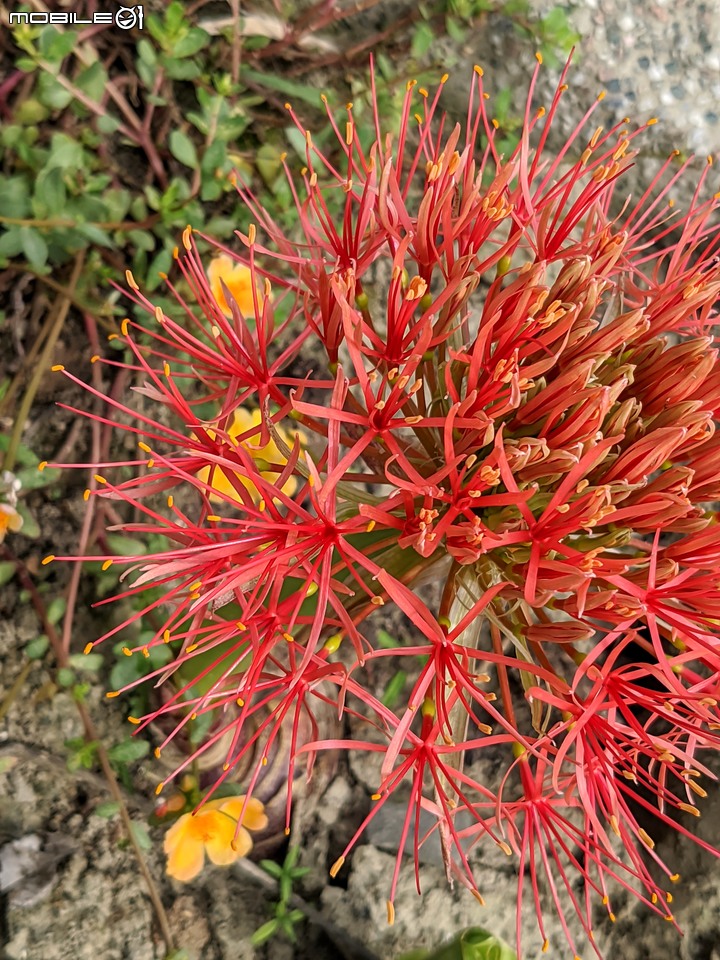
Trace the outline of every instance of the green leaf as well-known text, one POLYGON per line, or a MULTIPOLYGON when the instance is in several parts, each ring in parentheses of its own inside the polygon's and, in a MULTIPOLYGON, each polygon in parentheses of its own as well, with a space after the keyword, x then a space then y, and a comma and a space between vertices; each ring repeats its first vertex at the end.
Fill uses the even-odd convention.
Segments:
POLYGON ((16 476, 21 483, 21 487, 24 491, 39 489, 49 486, 56 482, 63 473, 60 469, 47 467, 40 472, 35 465, 17 471, 16 476))
POLYGON ((463 43, 467 40, 468 34, 468 28, 467 24, 460 21, 454 17, 448 16, 445 22, 446 29, 449 37, 457 43, 463 43))
POLYGON ((100 653, 91 653, 86 654, 82 653, 73 654, 69 659, 70 666, 76 670, 88 672, 97 673, 102 667, 104 663, 104 656, 100 653))
POLYGON ((174 130, 170 133, 169 140, 169 147, 172 154, 175 158, 186 166, 195 169, 198 164, 197 152, 193 143, 185 133, 179 130, 174 130))
POLYGON ((42 73, 39 77, 37 83, 37 96, 40 101, 53 110, 63 110, 69 105, 73 98, 72 94, 61 85, 54 77, 47 73, 42 73))
POLYGON ((107 231, 91 223, 79 224, 77 228, 78 232, 92 244, 112 249, 115 245, 112 241, 107 231))
POLYGON ((30 212, 30 199, 28 183, 24 176, 15 176, 13 177, 0 177, 0 216, 12 218, 26 218, 30 212))
POLYGON ((144 555, 147 551, 146 544, 141 540, 125 536, 121 534, 111 533, 107 535, 106 540, 111 553, 120 556, 139 556, 144 555))
POLYGON ((378 629, 376 633, 376 639, 380 647, 387 649, 398 647, 398 641, 390 635, 385 629, 378 629))
POLYGON ((272 919, 261 926, 251 935, 250 942, 252 946, 259 946, 271 938, 277 931, 279 927, 279 921, 276 919, 272 919))
POLYGON ((95 122, 99 132, 105 135, 111 135, 117 131, 120 126, 120 122, 112 116, 105 114, 106 115, 99 116, 95 122))
POLYGON ((157 63, 157 55, 154 47, 147 39, 143 38, 137 42, 137 52, 141 61, 151 67, 155 67, 157 63))
POLYGON ((76 681, 74 670, 64 667, 57 670, 57 681, 60 687, 67 689, 73 685, 76 681))
POLYGON ((266 185, 270 186, 275 180, 282 167, 281 153, 274 144, 265 143, 260 146, 256 152, 255 161, 257 169, 266 185))
POLYGON ((154 237, 150 231, 138 229, 132 229, 127 232, 127 239, 138 248, 147 252, 154 250, 156 241, 154 237))
POLYGON ((21 227, 13 226, 0 233, 0 258, 11 258, 19 256, 23 251, 23 245, 21 231, 21 227))
POLYGON ((70 54, 77 46, 77 32, 68 30, 61 32, 52 26, 48 26, 43 29, 39 39, 39 49, 42 56, 52 63, 58 63, 70 54))
POLYGON ((405 687, 408 674, 401 670, 396 672, 387 685, 381 697, 381 702, 387 707, 392 709, 397 702, 405 687))
POLYGON ((80 73, 74 83, 93 100, 99 102, 103 97, 108 81, 108 75, 102 63, 98 60, 93 63, 80 73))
POLYGON ((435 39, 435 31, 429 23, 421 22, 416 25, 412 38, 411 45, 411 55, 415 58, 421 58, 428 52, 435 39))
POLYGON ((22 518, 23 522, 21 532, 23 536, 31 539, 35 539, 39 538, 41 532, 40 527, 34 515, 29 509, 25 503, 21 502, 17 504, 17 511, 22 518))
POLYGON ((115 763, 124 764, 130 763, 144 758, 148 753, 150 749, 150 744, 146 741, 136 737, 134 738, 129 738, 115 745, 108 750, 108 756, 111 761, 115 763))
POLYGON ((17 571, 16 564, 11 561, 0 561, 0 586, 3 586, 12 580, 17 571))
POLYGON ((54 626, 58 624, 65 612, 67 603, 64 597, 55 597, 49 603, 46 610, 46 617, 48 622, 54 626))
POLYGON ((172 265, 172 254, 170 250, 162 248, 148 265, 146 286, 151 290, 156 289, 160 281, 160 273, 168 274, 172 265))
POLYGON ((71 137, 63 133, 55 133, 52 138, 48 160, 47 168, 55 166, 67 169, 78 170, 84 167, 84 152, 81 144, 71 137))
POLYGON ((457 936, 453 940, 434 951, 418 950, 404 955, 396 960, 517 960, 517 955, 506 943, 485 929, 479 928, 470 928, 457 936))
POLYGON ((70 771, 74 771, 80 769, 90 769, 94 766, 100 742, 94 741, 85 742, 83 738, 74 738, 65 742, 65 746, 71 751, 67 761, 67 766, 70 771))
POLYGON ((131 821, 131 830, 136 843, 143 852, 147 852, 152 849, 153 845, 147 828, 144 824, 137 821, 131 821))
POLYGON ((42 658, 48 649, 49 645, 49 638, 43 634, 37 637, 28 643, 25 648, 25 653, 28 658, 32 660, 38 660, 42 658))
POLYGON ((37 230, 27 226, 20 227, 20 237, 23 253, 30 265, 36 269, 41 270, 45 266, 48 256, 48 248, 44 238, 37 230))
POLYGON ((121 809, 120 804, 115 801, 103 801, 96 806, 93 812, 97 816, 107 819, 114 817, 121 809))
POLYGON ((262 87, 280 92, 289 97, 306 102, 316 107, 320 107, 320 91, 315 87, 307 86, 282 77, 268 73, 264 73, 245 68, 242 73, 243 79, 248 80, 262 87))
POLYGON ((188 32, 171 46, 170 53, 173 57, 180 59, 188 57, 193 55, 202 49, 208 44, 210 37, 208 33, 200 28, 191 28, 188 32))
POLYGON ((201 75, 201 71, 197 64, 191 60, 179 60, 168 57, 163 57, 163 67, 165 72, 170 79, 183 80, 191 80, 195 79, 201 75))

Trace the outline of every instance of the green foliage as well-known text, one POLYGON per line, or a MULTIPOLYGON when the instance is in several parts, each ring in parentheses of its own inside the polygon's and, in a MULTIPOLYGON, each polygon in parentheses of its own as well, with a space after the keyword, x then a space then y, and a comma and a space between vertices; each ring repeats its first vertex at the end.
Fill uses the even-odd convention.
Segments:
POLYGON ((269 860, 260 860, 260 866, 278 883, 278 899, 273 905, 273 917, 258 928, 251 937, 251 944, 256 947, 278 935, 283 935, 292 943, 297 942, 296 927, 304 918, 303 910, 290 908, 294 883, 308 873, 310 868, 296 867, 299 854, 299 847, 290 847, 282 864, 269 860))
POLYGON ((434 951, 416 950, 397 958, 397 960, 517 960, 517 954, 502 940, 483 928, 475 927, 461 933, 449 943, 434 951))
MULTIPOLYGON (((132 38, 113 36, 114 43, 127 41, 124 62, 96 44, 108 43, 101 35, 80 45, 77 31, 53 25, 43 27, 13 26, 12 37, 18 50, 15 65, 26 73, 30 82, 13 105, 11 118, 0 130, 0 268, 18 260, 39 275, 49 275, 81 251, 92 252, 78 287, 77 298, 102 316, 120 312, 115 293, 108 297, 106 281, 118 274, 118 253, 147 290, 157 289, 161 274, 170 270, 179 234, 189 222, 223 241, 247 220, 229 177, 234 168, 252 177, 252 170, 238 149, 252 122, 252 108, 265 100, 218 68, 219 54, 208 33, 193 23, 182 3, 172 2, 159 14, 148 14, 146 34, 133 46, 132 38), (129 58, 133 61, 128 85, 121 71, 129 58)), ((247 144, 251 154, 257 138, 251 135, 247 144)), ((254 75, 254 83, 261 83, 265 75, 254 75)))

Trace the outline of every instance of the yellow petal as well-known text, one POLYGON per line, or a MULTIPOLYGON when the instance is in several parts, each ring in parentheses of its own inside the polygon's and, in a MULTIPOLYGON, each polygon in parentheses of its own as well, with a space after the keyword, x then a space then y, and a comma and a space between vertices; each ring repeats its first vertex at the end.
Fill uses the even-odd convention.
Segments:
POLYGON ((167 875, 181 882, 189 882, 201 873, 204 863, 204 849, 202 844, 192 842, 180 846, 168 859, 166 870, 167 875))
POLYGON ((212 260, 208 269, 208 277, 212 294, 223 313, 228 318, 232 318, 232 310, 227 301, 223 287, 224 284, 244 316, 254 316, 254 305, 251 270, 247 266, 234 262, 227 254, 222 254, 212 260))
POLYGON ((195 877, 201 872, 204 862, 204 848, 202 840, 193 835, 194 820, 190 814, 185 814, 172 826, 165 836, 164 841, 164 849, 168 857, 166 871, 168 875, 182 882, 187 882, 195 877))
POLYGON ((164 850, 166 854, 170 854, 183 842, 183 838, 187 835, 189 822, 191 815, 188 813, 181 816, 169 829, 165 835, 164 840, 164 850))
MULTIPOLYGON (((268 824, 268 819, 264 812, 264 804, 255 798, 251 798, 246 804, 244 813, 242 817, 242 826, 250 830, 257 831, 265 829, 268 824)), ((244 801, 244 797, 234 797, 226 801, 222 808, 224 812, 228 813, 236 819, 240 817, 244 801)))
POLYGON ((238 831, 234 850, 232 843, 235 837, 236 823, 233 819, 226 817, 228 828, 223 831, 223 836, 219 834, 206 844, 205 849, 210 860, 217 865, 228 865, 249 853, 253 845, 249 833, 241 826, 238 831))

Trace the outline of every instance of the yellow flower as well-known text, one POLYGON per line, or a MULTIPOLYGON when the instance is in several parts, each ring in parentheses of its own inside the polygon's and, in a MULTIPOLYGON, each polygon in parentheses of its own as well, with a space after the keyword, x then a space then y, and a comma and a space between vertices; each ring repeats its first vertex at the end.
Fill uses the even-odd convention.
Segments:
POLYGON ((18 532, 21 528, 23 524, 23 520, 19 513, 10 505, 6 503, 0 503, 0 543, 2 543, 8 530, 12 532, 18 532))
MULTIPOLYGON (((202 482, 209 483, 213 490, 208 496, 212 502, 221 502, 227 498, 241 503, 241 499, 229 477, 230 475, 247 489, 256 503, 261 499, 261 495, 253 482, 241 473, 226 471, 217 467, 202 467, 197 476, 202 482)), ((287 461, 271 437, 269 443, 263 446, 259 445, 259 430, 257 436, 241 441, 241 446, 250 453, 253 460, 284 467, 287 461)), ((227 432, 233 440, 254 427, 260 427, 262 420, 261 412, 257 409, 253 411, 240 407, 235 410, 233 421, 227 432)), ((293 495, 297 487, 296 479, 291 475, 282 486, 282 492, 289 496, 293 495)), ((281 426, 275 425, 276 431, 289 448, 293 448, 294 438, 281 426)), ((260 476, 272 484, 278 480, 278 471, 260 470, 260 476)), ((212 438, 214 431, 207 431, 212 438)))
POLYGON ((166 834, 164 842, 164 850, 168 858, 166 871, 168 875, 182 882, 190 881, 200 873, 205 861, 205 853, 215 865, 229 865, 250 852, 253 844, 248 830, 258 831, 264 829, 268 823, 263 804, 254 798, 248 800, 240 827, 236 827, 246 798, 241 796, 207 802, 196 814, 189 813, 182 815, 166 834))
POLYGON ((222 254, 212 260, 208 269, 208 278, 212 294, 220 308, 227 318, 232 318, 232 309, 227 301, 222 284, 228 289, 244 317, 254 316, 253 285, 251 270, 246 266, 235 262, 226 254, 222 254))

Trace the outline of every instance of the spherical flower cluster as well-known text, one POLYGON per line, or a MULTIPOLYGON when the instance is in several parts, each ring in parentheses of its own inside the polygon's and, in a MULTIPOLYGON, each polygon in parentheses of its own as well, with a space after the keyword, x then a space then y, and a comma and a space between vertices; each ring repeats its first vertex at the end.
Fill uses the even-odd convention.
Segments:
POLYGON ((442 84, 433 95, 409 82, 397 135, 386 135, 376 111, 373 143, 363 142, 349 104, 341 120, 327 110, 341 160, 333 164, 289 109, 307 144, 301 183, 287 169, 297 207, 297 229, 287 236, 246 188, 238 188, 257 223, 239 237, 240 252, 219 248, 245 275, 242 300, 232 284, 207 278, 189 227, 176 260, 182 279, 167 282, 179 305, 172 315, 152 305, 128 274, 132 300, 148 311, 148 324, 126 319, 121 330, 144 403, 141 412, 108 398, 143 453, 112 474, 103 464, 96 496, 131 503, 143 519, 125 529, 164 535, 168 549, 139 558, 100 557, 129 568, 126 596, 161 587, 162 596, 147 602, 157 628, 149 646, 170 643, 174 661, 151 675, 172 691, 139 724, 170 720, 169 742, 195 717, 212 713, 216 721, 200 753, 227 738, 223 780, 252 749, 256 778, 281 726, 294 731, 322 700, 369 722, 367 739, 293 741, 292 763, 309 763, 320 749, 364 750, 380 755, 377 790, 365 825, 404 781, 411 791, 389 895, 390 916, 405 842, 413 834, 417 860, 419 811, 432 814, 448 870, 479 896, 468 852, 476 842, 498 846, 517 861, 519 906, 528 891, 547 948, 543 904, 552 903, 577 953, 566 911, 574 909, 592 945, 593 907, 603 903, 612 920, 612 896, 620 884, 672 922, 667 883, 677 877, 658 855, 640 810, 691 838, 704 778, 715 779, 702 756, 720 742, 719 677, 720 529, 712 504, 720 498, 720 375, 713 323, 720 285, 718 198, 700 199, 708 165, 688 210, 677 213, 669 193, 688 165, 671 156, 643 196, 623 202, 617 186, 631 165, 636 137, 648 126, 593 127, 593 104, 563 146, 550 149, 552 123, 562 109, 567 69, 548 107, 534 107, 535 70, 518 144, 506 157, 499 152, 481 68, 476 68, 464 124, 438 118, 442 84), (400 708, 387 707, 369 686, 369 667, 385 657, 422 666, 400 708), (386 604, 396 604, 414 625, 414 644, 378 647, 367 617, 386 604), (464 759, 488 750, 505 764, 500 783, 483 783, 464 759), (388 264, 389 286, 378 294, 369 281, 377 262, 388 264), (430 578, 443 583, 436 602, 418 586, 430 578), (297 363, 311 345, 314 368, 297 363), (198 685, 185 680, 196 656, 198 685))

